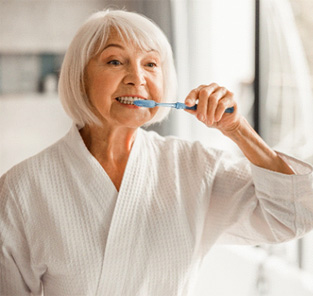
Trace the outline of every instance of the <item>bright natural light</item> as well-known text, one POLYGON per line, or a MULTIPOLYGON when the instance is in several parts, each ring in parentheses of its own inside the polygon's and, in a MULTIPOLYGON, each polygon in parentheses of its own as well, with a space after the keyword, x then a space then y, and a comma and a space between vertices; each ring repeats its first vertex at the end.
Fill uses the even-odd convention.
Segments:
MULTIPOLYGON (((183 102, 189 91, 199 85, 215 82, 230 89, 235 95, 240 111, 253 126, 255 122, 255 70, 256 52, 259 53, 260 94, 259 110, 260 134, 271 147, 307 162, 313 165, 313 142, 312 138, 313 118, 313 0, 204 0, 80 1, 33 0, 29 1, 9 0, 0 0, 0 176, 18 163, 42 150, 58 140, 70 129, 72 122, 63 110, 57 92, 60 69, 66 50, 77 29, 90 14, 105 7, 124 8, 144 14, 160 26, 166 34, 173 48, 175 64, 178 76, 178 96, 175 100, 183 102), (259 49, 255 49, 256 27, 256 5, 260 5, 259 16, 259 49)), ((300 239, 275 245, 242 246, 216 245, 205 258, 195 289, 195 296, 313 296, 313 232, 300 239)), ((206 146, 215 147, 235 153, 240 157, 241 153, 235 144, 216 129, 209 129, 203 124, 181 110, 174 110, 165 122, 148 127, 164 136, 173 135, 192 141, 199 141, 206 146)))

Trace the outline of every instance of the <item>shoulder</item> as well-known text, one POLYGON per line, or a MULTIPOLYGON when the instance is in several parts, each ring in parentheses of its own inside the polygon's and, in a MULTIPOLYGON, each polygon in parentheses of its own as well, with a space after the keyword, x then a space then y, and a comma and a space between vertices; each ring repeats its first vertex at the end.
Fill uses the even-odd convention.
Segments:
POLYGON ((42 177, 49 171, 51 167, 60 162, 62 158, 62 147, 64 147, 64 142, 63 138, 58 141, 37 154, 28 158, 21 162, 17 164, 7 171, 1 178, 0 187, 5 185, 16 190, 21 187, 26 188, 30 188, 31 184, 38 180, 38 176, 42 177))
POLYGON ((141 130, 141 134, 143 139, 144 139, 145 143, 149 143, 151 145, 157 146, 162 148, 166 146, 166 148, 175 146, 180 147, 185 147, 192 146, 193 142, 179 138, 176 136, 170 136, 172 135, 166 136, 162 136, 156 132, 155 131, 151 131, 141 130))
POLYGON ((142 130, 142 134, 145 142, 149 145, 148 149, 153 149, 158 152, 162 154, 176 159, 187 160, 192 160, 193 162, 210 163, 215 162, 222 157, 225 153, 225 151, 205 146, 204 144, 199 141, 192 141, 180 138, 176 136, 162 136, 157 133, 153 131, 148 131, 142 130))

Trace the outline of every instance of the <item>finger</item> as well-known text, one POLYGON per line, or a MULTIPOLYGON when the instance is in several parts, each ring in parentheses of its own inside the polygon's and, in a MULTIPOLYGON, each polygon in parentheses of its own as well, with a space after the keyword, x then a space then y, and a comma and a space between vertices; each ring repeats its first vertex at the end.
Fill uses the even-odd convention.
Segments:
POLYGON ((215 119, 216 109, 218 105, 220 100, 226 95, 227 91, 228 90, 224 87, 219 87, 209 96, 208 100, 207 119, 207 123, 208 125, 212 125, 215 121, 215 119))
POLYGON ((228 91, 227 93, 218 103, 215 114, 214 119, 215 122, 219 122, 222 118, 224 114, 226 109, 230 107, 236 107, 236 103, 234 100, 234 94, 228 91))
POLYGON ((196 88, 190 91, 190 92, 187 96, 185 100, 185 104, 188 106, 192 106, 196 104, 196 102, 198 99, 198 94, 200 89, 206 87, 206 85, 201 85, 196 88))
POLYGON ((207 117, 208 103, 210 97, 219 86, 217 84, 213 83, 209 85, 204 87, 199 90, 198 99, 197 113, 197 117, 200 121, 205 122, 207 121, 207 117))

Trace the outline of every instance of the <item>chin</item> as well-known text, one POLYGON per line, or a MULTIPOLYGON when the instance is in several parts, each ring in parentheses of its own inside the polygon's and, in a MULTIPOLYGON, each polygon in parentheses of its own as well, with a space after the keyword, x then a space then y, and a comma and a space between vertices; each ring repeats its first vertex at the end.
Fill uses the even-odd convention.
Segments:
POLYGON ((120 124, 131 128, 138 128, 143 126, 148 123, 148 122, 152 120, 153 116, 140 116, 138 115, 132 118, 120 118, 119 121, 120 124))
POLYGON ((134 129, 139 128, 145 125, 150 119, 149 120, 137 121, 125 120, 119 121, 119 125, 124 127, 134 129))

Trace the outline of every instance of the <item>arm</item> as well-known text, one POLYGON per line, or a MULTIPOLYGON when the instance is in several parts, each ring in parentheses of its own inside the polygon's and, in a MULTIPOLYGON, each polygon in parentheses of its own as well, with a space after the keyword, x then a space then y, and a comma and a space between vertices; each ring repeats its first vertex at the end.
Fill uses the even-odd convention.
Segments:
MULTIPOLYGON (((187 111, 195 116, 207 126, 217 128, 225 135, 235 142, 249 161, 250 165, 245 161, 241 162, 230 161, 229 156, 225 156, 220 159, 220 167, 215 174, 213 187, 210 188, 211 194, 206 225, 208 236, 212 237, 212 233, 217 233, 222 242, 251 244, 266 243, 277 243, 301 236, 312 229, 313 225, 312 180, 312 168, 306 164, 286 156, 281 157, 267 145, 248 123, 245 118, 238 114, 237 106, 233 94, 226 89, 215 84, 207 86, 200 86, 189 93, 185 103, 191 107, 198 99, 198 107, 196 111, 187 111), (230 114, 224 112, 227 107, 234 107, 234 112, 230 114), (299 174, 295 175, 288 164, 292 165, 299 174), (287 163, 282 159, 286 159, 287 163)), ((213 238, 207 238, 208 241, 213 238)))
POLYGON ((241 117, 240 119, 241 123, 236 130, 229 132, 224 132, 224 134, 234 141, 238 146, 250 162, 259 167, 267 169, 272 171, 279 172, 285 174, 294 174, 294 172, 278 154, 268 146, 249 124, 245 118, 241 117))
MULTIPOLYGON (((206 167, 203 179, 207 191, 203 191, 199 213, 203 213, 206 218, 202 220, 205 224, 200 227, 203 231, 203 245, 209 248, 217 239, 220 243, 229 244, 247 244, 252 245, 264 243, 279 243, 301 237, 313 228, 313 207, 312 166, 301 161, 280 153, 279 154, 298 174, 292 175, 279 173, 253 165, 246 158, 227 151, 203 148, 206 154, 200 155, 206 167)), ((200 161, 196 166, 200 169, 202 165, 200 161)), ((195 199, 199 197, 196 190, 195 199)))
POLYGON ((239 115, 237 105, 234 99, 234 95, 225 88, 214 83, 207 86, 206 85, 202 85, 190 92, 185 101, 186 105, 193 106, 198 99, 198 107, 196 111, 186 111, 193 114, 201 121, 209 127, 213 127, 217 128, 226 136, 235 142, 250 162, 259 167, 285 174, 294 174, 293 171, 275 151, 270 148, 254 130, 243 116, 239 115), (234 107, 234 111, 232 114, 224 113, 225 109, 229 107, 234 107))
POLYGON ((237 161, 234 166, 226 168, 233 177, 231 182, 232 186, 225 188, 227 199, 226 203, 220 202, 221 197, 219 188, 222 188, 226 181, 222 174, 218 174, 214 184, 218 187, 213 188, 212 195, 212 199, 210 203, 210 216, 222 215, 224 220, 221 224, 227 226, 218 241, 222 243, 242 244, 279 243, 301 237, 313 229, 313 205, 312 198, 313 194, 312 183, 312 167, 309 165, 291 157, 283 155, 291 166, 300 174, 292 175, 282 174, 253 165, 244 166, 244 161, 237 161), (234 169, 236 173, 231 173, 234 169))
POLYGON ((5 176, 0 178, 0 295, 40 295, 40 278, 36 276, 31 264, 30 248, 25 233, 24 228, 25 224, 22 218, 22 214, 7 185, 5 176))

